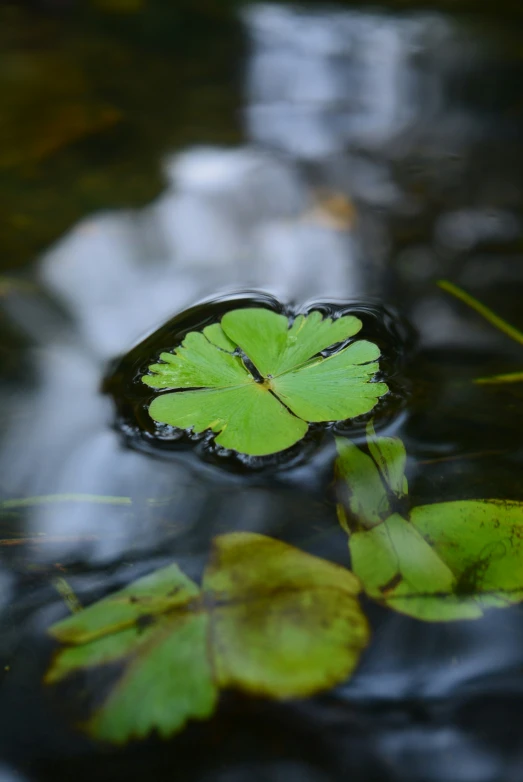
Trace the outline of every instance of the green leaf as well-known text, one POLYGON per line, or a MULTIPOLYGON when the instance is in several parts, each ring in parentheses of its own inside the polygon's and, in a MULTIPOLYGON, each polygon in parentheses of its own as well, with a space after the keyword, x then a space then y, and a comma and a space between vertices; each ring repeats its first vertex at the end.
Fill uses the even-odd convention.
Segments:
POLYGON ((369 422, 366 429, 367 441, 370 453, 383 477, 385 484, 399 500, 408 494, 408 483, 405 476, 406 460, 406 451, 403 443, 399 438, 391 437, 376 436, 372 420, 369 422))
POLYGON ((379 368, 378 363, 374 361, 381 353, 375 344, 362 340, 354 343, 345 349, 327 358, 321 358, 298 369, 276 376, 272 382, 274 393, 298 416, 310 422, 332 421, 353 418, 368 412, 375 406, 378 398, 386 393, 388 389, 384 383, 369 383, 379 368))
POLYGON ((286 449, 304 437, 308 427, 304 421, 294 416, 271 394, 259 384, 253 383, 239 388, 215 389, 163 395, 154 399, 149 408, 150 415, 155 420, 181 428, 191 428, 198 433, 209 429, 220 434, 215 438, 218 445, 252 455, 264 455, 286 449))
POLYGON ((372 458, 348 441, 341 438, 337 439, 338 455, 336 467, 339 495, 338 514, 342 525, 348 534, 353 571, 360 579, 366 593, 374 599, 398 611, 426 621, 478 618, 486 607, 501 607, 523 600, 523 503, 487 499, 445 502, 413 507, 406 517, 392 511, 393 498, 401 498, 406 490, 404 477, 405 453, 403 445, 397 438, 376 437, 371 423, 368 428, 368 445, 372 458))
POLYGON ((379 524, 390 514, 390 506, 388 494, 379 472, 371 457, 362 451, 347 438, 336 438, 338 457, 335 464, 335 473, 337 480, 337 490, 340 501, 338 505, 338 516, 347 533, 356 522, 357 527, 367 529, 379 524), (350 512, 351 522, 347 518, 346 511, 350 512))
POLYGON ((212 334, 213 342, 203 333, 191 332, 187 335, 175 354, 164 352, 159 355, 163 363, 150 365, 149 370, 152 374, 143 376, 143 382, 155 388, 226 388, 250 384, 252 377, 245 368, 240 358, 224 350, 221 345, 225 344, 215 330, 212 334))
POLYGON ((475 595, 480 606, 503 606, 523 600, 523 503, 505 500, 477 500, 453 501, 415 507, 411 512, 411 522, 426 538, 430 538, 434 551, 446 562, 455 574, 457 595, 475 595))
POLYGON ((299 315, 290 328, 288 318, 266 309, 254 308, 231 311, 223 316, 221 326, 227 335, 251 360, 263 376, 270 374, 274 376, 298 367, 312 356, 337 343, 343 342, 360 331, 362 326, 361 320, 353 316, 345 316, 333 321, 330 317, 323 319, 321 313, 316 310, 307 316, 299 315))
POLYGON ((205 652, 209 621, 208 615, 197 608, 200 589, 173 564, 139 580, 129 587, 54 625, 49 631, 59 642, 70 645, 57 654, 46 676, 46 683, 55 683, 75 673, 98 670, 105 671, 113 682, 98 712, 93 715, 85 726, 92 735, 111 742, 121 743, 131 738, 143 738, 154 728, 164 737, 182 728, 188 719, 204 719, 213 713, 217 698, 217 689, 213 679, 210 662, 205 652))
POLYGON ((402 499, 408 492, 408 485, 405 475, 406 451, 400 438, 376 436, 372 419, 366 427, 367 441, 370 455, 366 454, 346 438, 336 438, 338 457, 335 464, 335 470, 341 502, 338 506, 338 515, 343 526, 349 533, 349 525, 344 509, 349 509, 352 516, 362 528, 366 529, 381 523, 392 512, 390 499, 402 499))
POLYGON ((360 579, 367 594, 372 598, 402 613, 427 621, 441 621, 453 619, 474 618, 481 615, 481 609, 465 596, 460 597, 455 594, 456 580, 454 574, 431 546, 411 523, 398 514, 392 514, 384 522, 368 531, 358 531, 350 535, 349 544, 353 569, 360 579))
POLYGON ((309 422, 325 422, 343 420, 368 413, 388 390, 387 384, 371 382, 379 369, 380 352, 377 346, 365 340, 357 341, 327 357, 319 355, 324 350, 346 341, 361 329, 361 320, 351 315, 333 320, 316 311, 297 317, 291 326, 287 317, 263 308, 248 308, 227 312, 219 323, 207 327, 201 332, 190 332, 174 352, 160 354, 161 363, 152 364, 142 381, 155 389, 175 389, 174 393, 163 394, 152 401, 148 412, 155 421, 198 432, 210 430, 217 434, 216 442, 223 447, 254 456, 263 456, 287 449, 305 436, 309 422), (242 356, 249 360, 259 375, 253 376, 242 356))
POLYGON ((251 533, 233 533, 216 538, 201 590, 174 565, 165 567, 51 627, 49 633, 64 645, 56 654, 46 676, 46 683, 55 684, 80 673, 85 687, 89 674, 106 683, 104 692, 90 693, 97 706, 83 727, 95 737, 120 744, 131 738, 142 738, 155 729, 164 737, 177 732, 190 719, 204 719, 214 712, 220 688, 234 688, 276 699, 304 697, 341 682, 352 672, 369 637, 368 625, 356 598, 361 584, 350 571, 268 537, 251 533))

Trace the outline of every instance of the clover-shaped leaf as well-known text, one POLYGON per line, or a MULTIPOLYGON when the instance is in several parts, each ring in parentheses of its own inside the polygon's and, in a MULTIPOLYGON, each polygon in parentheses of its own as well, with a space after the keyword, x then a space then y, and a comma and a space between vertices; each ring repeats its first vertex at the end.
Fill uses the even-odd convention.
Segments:
POLYGON ((304 697, 337 684, 351 674, 369 637, 367 622, 358 602, 359 581, 350 571, 269 537, 251 533, 231 533, 216 538, 210 563, 205 571, 201 589, 174 564, 163 568, 52 626, 48 632, 64 645, 55 656, 45 678, 52 685, 81 673, 83 694, 90 694, 93 706, 84 727, 94 737, 117 743, 145 736, 155 729, 164 737, 177 732, 190 719, 205 719, 214 712, 220 688, 234 688, 275 699, 304 697))
POLYGON ((199 433, 210 429, 217 434, 216 444, 247 455, 262 456, 285 450, 303 438, 310 422, 329 422, 353 418, 369 412, 389 389, 385 383, 371 382, 379 368, 380 349, 368 340, 358 340, 327 356, 321 355, 322 351, 345 342, 361 330, 362 322, 352 315, 331 319, 316 311, 296 317, 290 326, 288 317, 263 308, 246 308, 227 312, 220 322, 204 328, 202 332, 190 332, 175 351, 160 354, 161 363, 153 364, 142 378, 144 383, 156 389, 172 389, 172 393, 161 394, 152 401, 148 411, 155 421, 199 433))
POLYGON ((369 455, 345 438, 337 438, 338 456, 336 467, 339 495, 338 514, 341 524, 348 533, 352 567, 368 596, 401 612, 426 621, 478 618, 487 607, 503 607, 523 600, 523 503, 496 499, 450 501, 395 510, 406 497, 407 485, 404 475, 406 456, 403 444, 398 438, 376 437, 371 422, 367 428, 369 455))

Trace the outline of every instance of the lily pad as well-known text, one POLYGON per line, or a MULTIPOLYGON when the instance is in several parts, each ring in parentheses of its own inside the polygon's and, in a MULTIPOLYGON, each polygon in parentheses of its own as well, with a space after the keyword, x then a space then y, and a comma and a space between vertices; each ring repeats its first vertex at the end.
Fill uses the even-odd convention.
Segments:
POLYGON ((305 697, 339 683, 351 674, 369 638, 368 626, 358 602, 359 581, 350 571, 276 540, 253 533, 231 533, 216 538, 201 589, 174 564, 153 573, 51 627, 49 633, 62 644, 47 673, 46 682, 53 685, 78 673, 108 683, 104 692, 92 691, 92 702, 97 704, 83 727, 96 738, 120 744, 131 738, 142 738, 154 730, 164 737, 179 731, 189 719, 205 719, 214 712, 220 688, 233 688, 275 699, 305 697))
POLYGON ((479 618, 487 607, 502 607, 523 600, 523 503, 494 499, 452 501, 412 507, 404 513, 393 512, 399 501, 405 499, 407 488, 404 472, 405 448, 398 438, 376 437, 371 423, 367 429, 369 456, 347 439, 337 438, 338 456, 336 467, 339 484, 338 516, 348 534, 353 571, 360 579, 366 593, 372 598, 398 611, 426 621, 479 618))
POLYGON ((153 364, 142 378, 144 383, 156 389, 173 389, 173 393, 162 394, 152 401, 148 411, 155 421, 200 433, 210 429, 217 434, 216 443, 222 447, 253 456, 263 456, 287 449, 304 437, 310 422, 326 422, 344 420, 368 413, 388 390, 386 383, 372 382, 379 368, 380 349, 368 340, 358 340, 326 356, 321 352, 347 341, 362 328, 361 320, 353 316, 344 316, 337 319, 325 318, 317 311, 296 317, 291 325, 288 318, 265 308, 247 308, 227 312, 220 322, 204 328, 202 332, 190 332, 175 351, 160 354, 160 363, 153 364))

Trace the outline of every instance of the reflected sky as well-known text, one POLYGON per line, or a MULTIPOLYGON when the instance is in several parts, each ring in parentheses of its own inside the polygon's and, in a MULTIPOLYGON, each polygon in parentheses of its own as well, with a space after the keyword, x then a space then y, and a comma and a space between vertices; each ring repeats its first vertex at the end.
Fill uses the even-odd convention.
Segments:
MULTIPOLYGON (((109 361, 172 315, 206 297, 255 287, 297 304, 316 299, 341 301, 373 295, 402 305, 419 328, 422 350, 452 347, 485 351, 510 364, 516 354, 503 341, 434 290, 434 278, 454 274, 483 290, 499 279, 514 292, 507 306, 516 312, 523 276, 521 257, 523 187, 520 158, 513 158, 511 142, 492 131, 482 106, 454 96, 455 76, 464 70, 479 80, 485 66, 485 45, 463 23, 432 13, 397 15, 346 10, 308 10, 275 4, 250 6, 241 16, 249 49, 244 76, 244 143, 234 147, 196 146, 166 152, 161 163, 166 183, 162 195, 143 209, 100 213, 86 217, 38 258, 30 289, 14 286, 2 299, 4 317, 26 345, 20 355, 29 369, 23 382, 6 376, 0 461, 0 484, 5 500, 54 495, 95 494, 100 502, 69 499, 43 500, 11 508, 4 521, 19 535, 46 536, 50 542, 6 557, 0 575, 0 603, 20 608, 31 632, 39 632, 62 605, 48 588, 26 586, 20 575, 28 565, 48 568, 57 563, 72 569, 71 582, 85 600, 168 557, 181 555, 197 570, 212 535, 239 527, 309 543, 323 533, 321 553, 343 562, 346 551, 325 492, 331 448, 318 455, 323 481, 312 488, 296 477, 270 483, 241 481, 186 456, 167 462, 125 449, 112 427, 113 409, 99 389, 109 361), (498 153, 484 161, 485 149, 498 153)), ((357 676, 334 694, 341 704, 364 704, 519 692, 523 625, 519 608, 489 613, 481 622, 429 627, 379 610, 375 615, 376 635, 357 676)), ((402 780, 499 780, 498 763, 474 734, 443 724, 382 729, 373 750, 393 768, 410 766, 402 780)), ((333 777, 294 759, 267 771, 271 779, 342 779, 342 768, 333 777)), ((426 457, 444 452, 437 420, 426 439, 406 421, 400 428, 412 448, 426 457)), ((502 442, 513 468, 521 463, 518 428, 502 442)), ((207 772, 200 779, 242 779, 250 765, 240 765, 238 772, 223 775, 207 772)), ((423 484, 419 493, 442 492, 438 479, 444 471, 423 484)), ((441 394, 442 420, 457 398, 441 394)), ((438 368, 437 387, 448 389, 449 374, 438 368)), ((468 399, 460 398, 460 417, 466 421, 468 399)), ((518 483, 510 471, 503 485, 518 483)), ((462 470, 481 473, 473 462, 462 470)))

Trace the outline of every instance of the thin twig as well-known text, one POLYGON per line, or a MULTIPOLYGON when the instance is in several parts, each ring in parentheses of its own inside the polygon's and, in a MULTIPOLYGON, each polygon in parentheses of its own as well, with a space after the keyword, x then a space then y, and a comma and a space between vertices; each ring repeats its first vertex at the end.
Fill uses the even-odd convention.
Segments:
POLYGON ((47 536, 43 535, 36 537, 8 538, 0 539, 0 546, 36 545, 73 542, 73 543, 92 542, 98 541, 100 538, 97 536, 69 536, 65 535, 61 536, 47 536))

